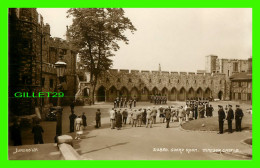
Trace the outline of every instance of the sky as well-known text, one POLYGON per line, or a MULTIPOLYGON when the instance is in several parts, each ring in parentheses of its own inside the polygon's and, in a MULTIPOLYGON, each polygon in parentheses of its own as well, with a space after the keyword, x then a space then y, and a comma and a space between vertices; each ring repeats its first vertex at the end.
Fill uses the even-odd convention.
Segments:
MULTIPOLYGON (((118 69, 153 70, 158 70, 160 63, 162 71, 193 72, 205 69, 205 56, 213 54, 220 58, 241 59, 247 59, 252 56, 252 8, 125 8, 125 16, 129 18, 137 30, 133 35, 130 31, 125 32, 129 40, 129 45, 120 42, 120 50, 116 52, 113 58, 113 68, 118 69)), ((72 18, 66 18, 68 9, 62 8, 37 8, 38 12, 44 17, 44 22, 50 24, 52 37, 56 37, 65 38, 66 26, 72 23, 72 18)))

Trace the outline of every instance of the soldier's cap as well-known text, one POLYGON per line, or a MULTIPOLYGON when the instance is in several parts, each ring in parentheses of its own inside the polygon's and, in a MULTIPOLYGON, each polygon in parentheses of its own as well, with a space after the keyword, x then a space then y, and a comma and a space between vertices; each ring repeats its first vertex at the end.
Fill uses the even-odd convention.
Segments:
POLYGON ((229 104, 228 106, 231 107, 233 106, 229 104))
POLYGON ((224 107, 222 105, 218 105, 218 107, 224 107))
POLYGON ((97 109, 97 111, 100 111, 100 109, 97 109))
POLYGON ((240 105, 236 105, 236 107, 240 107, 240 105))

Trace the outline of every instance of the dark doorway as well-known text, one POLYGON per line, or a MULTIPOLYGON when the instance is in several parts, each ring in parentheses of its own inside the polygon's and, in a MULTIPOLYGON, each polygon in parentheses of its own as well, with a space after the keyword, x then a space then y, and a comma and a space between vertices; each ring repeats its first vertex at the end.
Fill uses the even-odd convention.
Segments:
POLYGON ((102 85, 98 90, 97 99, 98 102, 103 101, 105 101, 105 89, 102 85))
POLYGON ((219 91, 218 96, 218 97, 221 101, 223 98, 223 92, 221 91, 219 91))

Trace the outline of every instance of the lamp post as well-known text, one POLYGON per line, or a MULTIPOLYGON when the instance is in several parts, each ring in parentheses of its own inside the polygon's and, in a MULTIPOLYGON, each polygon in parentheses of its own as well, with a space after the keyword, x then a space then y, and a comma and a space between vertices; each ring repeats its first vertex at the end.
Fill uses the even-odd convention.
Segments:
MULTIPOLYGON (((62 88, 61 81, 62 83, 62 79, 65 73, 66 65, 67 64, 63 61, 63 57, 61 53, 60 54, 59 60, 55 63, 55 66, 57 70, 57 79, 58 77, 57 86, 58 92, 60 92, 62 88)), ((62 135, 62 114, 63 108, 61 106, 61 101, 60 97, 58 97, 57 104, 57 109, 56 107, 57 113, 57 117, 56 115, 57 119, 56 132, 55 140, 57 143, 57 137, 61 135, 62 135)))

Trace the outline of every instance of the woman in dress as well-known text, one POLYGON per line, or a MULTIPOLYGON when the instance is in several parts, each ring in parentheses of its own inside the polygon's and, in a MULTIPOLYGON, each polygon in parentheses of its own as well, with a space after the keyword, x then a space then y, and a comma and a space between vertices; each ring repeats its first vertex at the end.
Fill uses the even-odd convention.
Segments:
POLYGON ((75 139, 80 139, 80 137, 83 133, 83 125, 82 127, 83 123, 81 116, 78 116, 75 120, 76 135, 75 139))

